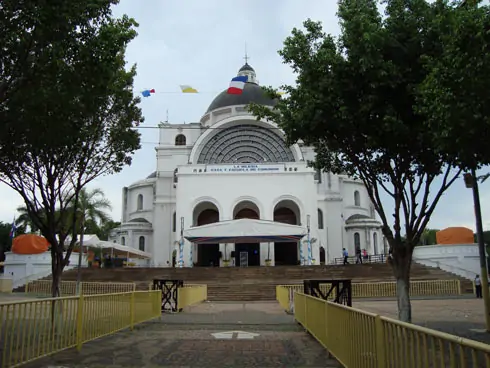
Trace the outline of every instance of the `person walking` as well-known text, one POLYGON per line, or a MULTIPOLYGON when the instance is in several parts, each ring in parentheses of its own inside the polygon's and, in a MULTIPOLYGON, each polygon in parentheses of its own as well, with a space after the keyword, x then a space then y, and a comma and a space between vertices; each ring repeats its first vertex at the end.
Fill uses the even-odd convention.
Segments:
POLYGON ((476 297, 478 298, 482 298, 482 289, 481 280, 478 274, 475 278, 474 281, 476 297))
POLYGON ((344 265, 349 264, 348 259, 348 252, 344 247, 343 250, 343 263, 344 265))
POLYGON ((363 263, 362 259, 361 250, 360 248, 356 248, 356 264, 361 264, 363 263))

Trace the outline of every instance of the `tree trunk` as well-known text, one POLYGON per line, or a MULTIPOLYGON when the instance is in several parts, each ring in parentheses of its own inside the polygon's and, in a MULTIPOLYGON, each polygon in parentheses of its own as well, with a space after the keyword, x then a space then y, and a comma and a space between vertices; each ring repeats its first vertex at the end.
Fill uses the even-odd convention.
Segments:
POLYGON ((412 319, 411 307, 410 294, 409 295, 410 286, 409 273, 405 273, 401 276, 396 276, 397 295, 398 313, 398 317, 400 321, 411 323, 412 319))
POLYGON ((412 319, 410 295, 410 272, 412 256, 411 252, 407 251, 406 246, 402 245, 398 249, 393 251, 392 267, 396 281, 397 290, 396 290, 398 310, 398 319, 404 322, 411 323, 412 319))
POLYGON ((63 270, 63 253, 59 254, 55 251, 52 251, 52 297, 61 297, 60 290, 61 277, 63 270))

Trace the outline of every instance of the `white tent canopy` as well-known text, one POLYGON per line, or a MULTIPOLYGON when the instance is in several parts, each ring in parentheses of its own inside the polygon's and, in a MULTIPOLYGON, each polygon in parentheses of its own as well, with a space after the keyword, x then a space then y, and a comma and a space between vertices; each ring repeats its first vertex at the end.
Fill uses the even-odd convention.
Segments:
MULTIPOLYGON (((120 255, 126 255, 133 258, 145 258, 150 259, 152 254, 134 248, 116 243, 106 241, 102 241, 94 234, 85 234, 83 241, 83 247, 88 247, 97 248, 108 251, 113 254, 120 255)), ((67 243, 71 240, 67 238, 67 243)), ((80 234, 77 238, 80 239, 80 234)))
POLYGON ((224 221, 196 227, 190 228, 184 231, 184 238, 194 243, 208 244, 225 243, 240 243, 263 242, 293 242, 298 241, 307 234, 307 229, 300 226, 287 224, 271 221, 247 219, 237 219, 239 220, 224 221))

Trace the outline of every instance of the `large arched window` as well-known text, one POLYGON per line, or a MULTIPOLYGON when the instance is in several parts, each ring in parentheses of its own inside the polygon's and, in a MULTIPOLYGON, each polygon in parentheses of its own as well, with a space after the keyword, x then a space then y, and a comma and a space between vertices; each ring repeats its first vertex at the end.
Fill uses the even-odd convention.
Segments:
POLYGON ((355 206, 359 206, 361 205, 360 200, 360 195, 359 191, 356 190, 354 193, 354 204, 355 206))
POLYGON ((186 144, 186 139, 185 135, 181 134, 180 134, 176 136, 175 141, 175 145, 178 146, 185 146, 186 144))
POLYGON ((139 194, 137 198, 137 210, 142 210, 143 208, 143 195, 141 194, 139 194))
POLYGON ((176 232, 176 212, 173 213, 172 222, 172 231, 175 232, 176 232))
POLYGON ((145 251, 145 238, 144 236, 140 236, 139 239, 139 250, 141 251, 145 251))
POLYGON ((318 209, 318 229, 323 229, 324 227, 324 222, 323 213, 321 209, 318 209))
POLYGON ((270 129, 250 124, 243 124, 234 126, 224 129, 218 129, 217 133, 212 136, 203 148, 197 160, 197 164, 249 163, 262 163, 295 162, 293 153, 284 140, 274 129, 270 129))
POLYGON ((378 254, 378 243, 377 234, 375 231, 373 234, 373 250, 375 255, 378 254))
POLYGON ((354 240, 355 250, 357 250, 361 248, 360 235, 357 231, 355 234, 354 232, 354 240))
POLYGON ((125 237, 123 237, 125 236, 121 237, 121 245, 125 245, 125 237))

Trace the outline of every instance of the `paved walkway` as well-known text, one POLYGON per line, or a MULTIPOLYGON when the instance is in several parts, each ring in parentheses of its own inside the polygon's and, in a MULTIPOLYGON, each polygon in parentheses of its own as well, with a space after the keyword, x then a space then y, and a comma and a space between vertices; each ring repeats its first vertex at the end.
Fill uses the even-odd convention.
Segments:
MULTIPOLYGON (((490 344, 490 334, 485 332, 484 304, 482 299, 473 298, 460 298, 432 300, 420 300, 412 299, 412 311, 413 323, 429 328, 449 333, 455 335, 490 344)), ((357 308, 385 316, 397 319, 397 302, 393 300, 389 301, 384 300, 368 301, 354 300, 353 307, 357 308)))
POLYGON ((204 303, 187 309, 183 314, 164 314, 161 320, 140 325, 132 332, 126 331, 85 344, 80 353, 70 349, 46 358, 41 359, 24 366, 28 368, 68 367, 72 368, 91 367, 139 367, 201 367, 205 368, 228 367, 312 367, 335 368, 340 367, 337 362, 329 358, 325 350, 310 336, 303 331, 279 306, 276 302, 269 303, 204 303))

